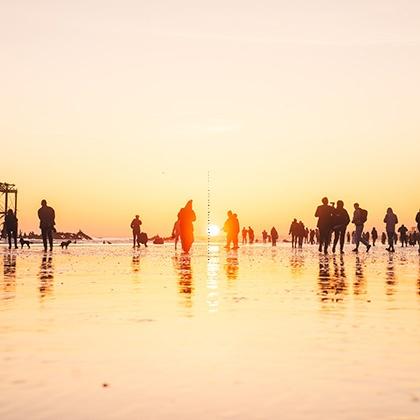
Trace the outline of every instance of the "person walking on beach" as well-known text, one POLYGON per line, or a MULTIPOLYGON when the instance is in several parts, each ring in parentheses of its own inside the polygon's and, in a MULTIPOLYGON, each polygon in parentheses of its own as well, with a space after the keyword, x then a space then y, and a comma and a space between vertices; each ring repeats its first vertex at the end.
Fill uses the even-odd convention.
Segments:
POLYGON ((292 237, 292 248, 296 248, 298 239, 299 225, 296 218, 294 218, 290 226, 289 231, 289 235, 293 236, 292 237))
POLYGON ((227 213, 228 218, 226 220, 224 224, 223 229, 226 234, 226 243, 225 248, 229 250, 233 237, 233 214, 231 210, 230 209, 227 213))
POLYGON ((193 223, 196 219, 195 213, 192 207, 192 200, 189 200, 184 208, 181 209, 178 215, 180 222, 180 236, 181 240, 182 248, 185 253, 188 253, 194 241, 194 233, 193 223))
POLYGON ((305 235, 305 227, 302 221, 299 221, 298 226, 298 230, 297 234, 298 240, 298 247, 301 248, 302 248, 305 235))
POLYGON ((415 221, 416 221, 417 225, 418 234, 417 237, 419 245, 419 247, 418 251, 420 255, 420 209, 418 213, 417 213, 415 221))
POLYGON ((366 252, 370 251, 371 246, 366 240, 363 236, 364 223, 367 221, 368 212, 360 207, 359 203, 354 203, 354 210, 352 223, 355 224, 355 244, 356 246, 353 252, 358 252, 360 242, 366 246, 366 252))
POLYGON ((179 214, 177 220, 174 224, 172 232, 172 237, 174 240, 175 250, 177 250, 177 245, 180 238, 180 225, 179 214))
POLYGON ((407 232, 408 232, 407 226, 406 228, 404 224, 403 225, 402 224, 398 230, 398 231, 400 234, 401 247, 407 246, 408 242, 407 232))
POLYGON ((264 242, 264 245, 267 241, 268 234, 266 230, 264 229, 262 233, 263 244, 264 242))
POLYGON ((38 211, 38 215, 40 222, 40 227, 43 241, 44 251, 47 251, 48 245, 49 243, 50 251, 52 251, 53 247, 53 233, 55 230, 55 212, 53 208, 47 205, 47 202, 44 198, 41 202, 41 207, 38 211))
POLYGON ((249 225, 248 227, 248 231, 249 243, 252 244, 253 244, 255 238, 254 231, 249 225))
POLYGON ((17 240, 18 220, 12 209, 9 209, 5 217, 5 228, 8 239, 9 249, 13 248, 12 247, 12 237, 13 239, 15 249, 18 249, 17 240))
POLYGON ((381 237, 381 243, 384 245, 386 242, 387 236, 385 232, 382 232, 381 237))
POLYGON ((329 201, 327 197, 322 198, 322 205, 318 206, 316 210, 315 215, 318 219, 317 226, 319 230, 319 253, 324 249, 324 253, 327 254, 330 240, 331 227, 333 215, 333 208, 328 205, 329 201))
POLYGON ((388 239, 388 248, 385 249, 390 252, 395 252, 395 250, 394 246, 395 240, 394 239, 396 234, 395 229, 396 225, 398 224, 398 220, 397 215, 393 212, 392 208, 389 207, 386 214, 384 218, 384 222, 386 225, 386 232, 388 239))
POLYGON ((131 229, 132 229, 133 241, 133 248, 135 248, 137 243, 138 248, 139 246, 140 248, 140 236, 141 230, 140 226, 142 225, 142 221, 139 219, 139 215, 135 215, 135 217, 132 221, 130 225, 131 229))
POLYGON ((343 254, 344 252, 344 246, 346 234, 347 227, 350 222, 350 218, 348 213, 346 209, 344 208, 344 204, 342 200, 337 200, 337 206, 334 210, 333 219, 333 225, 334 239, 332 251, 334 254, 336 250, 337 243, 340 242, 340 253, 343 254))
POLYGON ((242 244, 246 244, 247 242, 247 238, 248 232, 246 228, 244 227, 242 230, 242 244))
POLYGON ((233 249, 239 249, 239 244, 238 246, 239 240, 240 225, 239 223, 238 216, 235 212, 233 215, 232 224, 232 233, 233 249))
POLYGON ((375 227, 373 227, 371 233, 372 240, 372 244, 374 247, 378 238, 378 233, 375 227))
POLYGON ((270 233, 272 244, 273 247, 276 246, 277 241, 279 236, 277 231, 274 226, 273 226, 270 233))

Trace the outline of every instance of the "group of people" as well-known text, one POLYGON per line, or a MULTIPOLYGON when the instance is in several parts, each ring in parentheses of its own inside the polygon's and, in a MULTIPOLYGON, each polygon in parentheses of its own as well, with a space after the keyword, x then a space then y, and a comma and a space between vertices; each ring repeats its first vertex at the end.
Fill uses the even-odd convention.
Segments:
MULTIPOLYGON (((40 227, 43 241, 44 251, 48 251, 48 245, 51 252, 53 248, 53 234, 55 231, 55 212, 53 208, 47 205, 47 201, 44 198, 41 202, 41 206, 38 212, 38 217, 40 221, 40 227)), ((9 249, 12 249, 12 241, 16 250, 18 247, 17 241, 18 233, 18 220, 15 212, 11 209, 9 209, 5 217, 4 225, 8 241, 9 249)))
MULTIPOLYGON (((352 241, 355 245, 354 252, 358 252, 361 243, 365 246, 367 253, 371 247, 369 232, 364 232, 364 225, 367 221, 368 211, 360 207, 359 203, 354 203, 353 216, 351 220, 342 200, 338 200, 336 204, 330 203, 327 197, 323 197, 321 205, 316 208, 315 216, 318 220, 316 231, 308 228, 301 222, 294 219, 288 232, 292 237, 292 247, 301 247, 304 241, 313 244, 316 238, 320 252, 328 253, 329 246, 332 241, 332 252, 336 251, 338 244, 341 253, 344 253, 345 238, 350 243, 350 232, 347 232, 347 228, 351 221, 355 225, 355 229, 352 235, 352 241)), ((383 244, 387 238, 388 242, 387 251, 394 252, 399 233, 402 246, 415 245, 418 241, 420 250, 420 210, 417 214, 415 219, 419 233, 409 231, 405 225, 401 225, 397 231, 398 218, 391 208, 388 208, 384 220, 386 232, 381 238, 383 244)), ((189 200, 185 206, 179 210, 172 234, 175 244, 175 250, 180 240, 184 252, 189 252, 194 240, 194 232, 193 223, 197 219, 192 206, 192 200, 189 200)), ((237 214, 229 210, 223 229, 226 233, 226 249, 239 249, 239 233, 242 232, 242 243, 253 243, 255 239, 254 231, 250 226, 241 230, 237 214)), ((38 214, 43 243, 44 251, 53 250, 53 234, 55 230, 55 212, 53 208, 47 205, 47 201, 43 199, 38 214)), ((9 249, 12 249, 12 242, 17 249, 18 225, 18 218, 10 208, 6 213, 4 226, 8 239, 9 249)), ((142 222, 137 214, 131 223, 133 238, 133 247, 140 246, 141 228, 142 222)), ((269 234, 265 229, 262 233, 263 242, 271 241, 272 245, 276 246, 279 234, 273 226, 269 234)), ((378 236, 377 230, 373 228, 371 233, 374 246, 378 236)))
MULTIPOLYGON (((368 211, 360 207, 359 203, 354 203, 354 210, 352 219, 351 220, 342 200, 338 200, 335 206, 329 203, 328 197, 323 197, 321 205, 317 207, 315 215, 318 219, 319 241, 319 252, 327 253, 333 234, 334 236, 332 249, 335 253, 338 242, 340 245, 340 252, 344 253, 344 246, 346 235, 349 243, 350 239, 350 233, 346 231, 350 221, 355 225, 352 242, 356 245, 352 252, 358 252, 360 243, 366 246, 367 253, 371 247, 369 241, 370 237, 369 232, 364 232, 364 225, 367 221, 368 211)), ((391 208, 388 208, 384 220, 386 231, 385 237, 388 239, 388 247, 385 249, 390 252, 395 252, 394 246, 397 241, 397 232, 396 227, 398 223, 398 218, 391 208)), ((415 242, 417 234, 412 233, 408 236, 408 230, 403 224, 398 230, 401 240, 402 246, 415 242), (411 242, 408 240, 411 236, 411 242)), ((373 245, 375 245, 378 235, 376 228, 373 228, 371 233, 372 237, 373 245)), ((417 227, 420 234, 420 210, 416 216, 417 227)), ((420 252, 420 235, 419 237, 419 254, 420 252)), ((384 235, 381 240, 384 244, 384 235)))

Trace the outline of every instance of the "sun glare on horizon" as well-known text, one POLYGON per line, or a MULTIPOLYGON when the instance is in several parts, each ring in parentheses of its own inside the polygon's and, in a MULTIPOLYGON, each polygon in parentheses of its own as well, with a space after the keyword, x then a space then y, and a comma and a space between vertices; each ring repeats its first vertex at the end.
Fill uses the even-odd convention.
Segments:
POLYGON ((207 232, 209 236, 214 237, 220 234, 220 227, 214 224, 210 224, 208 227, 207 232))

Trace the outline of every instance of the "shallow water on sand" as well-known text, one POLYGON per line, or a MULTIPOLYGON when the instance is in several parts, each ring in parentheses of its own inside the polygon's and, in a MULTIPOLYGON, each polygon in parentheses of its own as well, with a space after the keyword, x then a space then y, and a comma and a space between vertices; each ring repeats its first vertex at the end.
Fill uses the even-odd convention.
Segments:
POLYGON ((53 254, 43 254, 40 249, 10 251, 0 249, 3 275, 0 279, 0 419, 299 419, 420 419, 420 267, 417 249, 399 249, 391 256, 380 246, 368 254, 321 257, 314 246, 294 251, 284 244, 276 248, 259 245, 228 252, 218 245, 196 244, 190 258, 174 252, 171 245, 154 246, 134 252, 128 245, 75 245, 66 250, 56 249, 53 254))

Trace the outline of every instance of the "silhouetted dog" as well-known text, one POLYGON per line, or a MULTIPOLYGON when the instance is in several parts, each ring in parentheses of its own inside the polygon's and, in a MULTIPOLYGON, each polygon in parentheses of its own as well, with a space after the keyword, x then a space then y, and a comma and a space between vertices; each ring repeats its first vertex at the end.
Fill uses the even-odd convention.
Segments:
POLYGON ((70 240, 65 241, 61 242, 61 247, 62 249, 66 248, 67 249, 69 245, 70 245, 72 241, 70 240))
POLYGON ((140 244, 146 245, 144 246, 147 247, 148 237, 147 233, 143 232, 141 232, 139 236, 139 240, 140 244))
POLYGON ((21 247, 22 248, 25 246, 23 245, 27 245, 28 248, 30 248, 30 246, 31 242, 28 240, 24 240, 23 237, 20 237, 20 241, 21 247))

